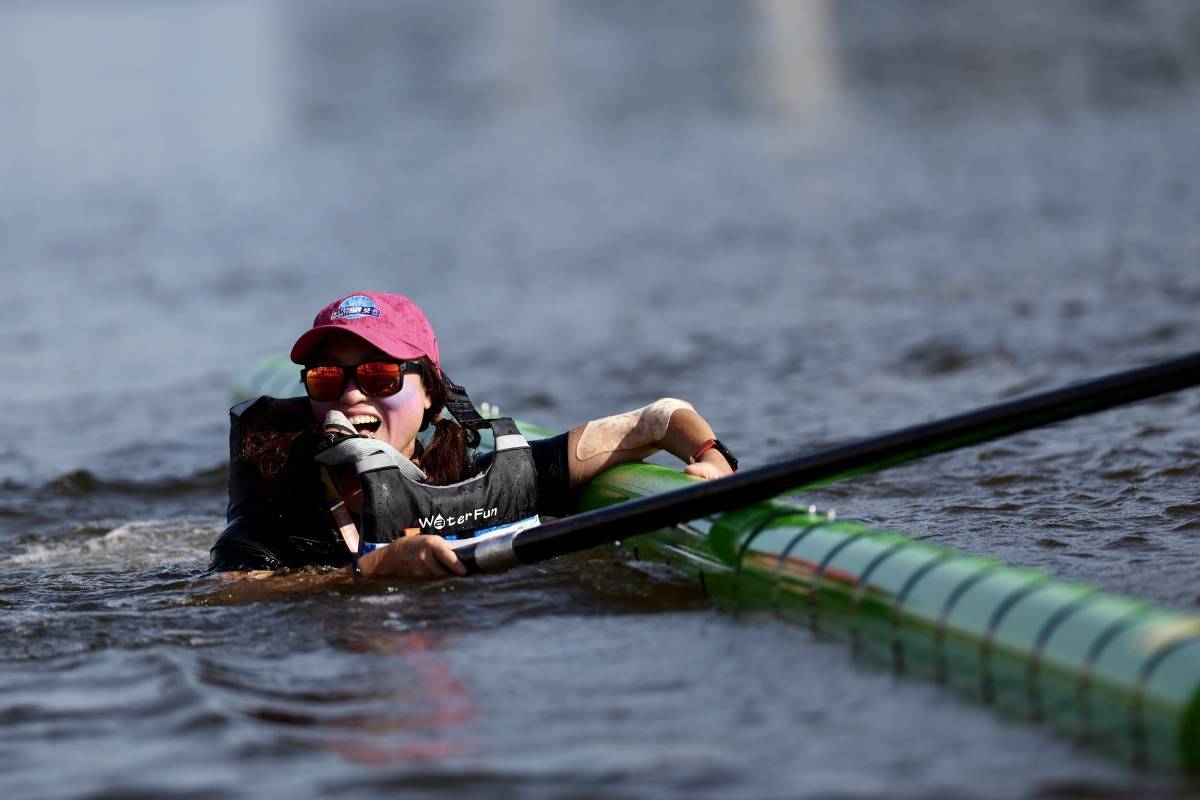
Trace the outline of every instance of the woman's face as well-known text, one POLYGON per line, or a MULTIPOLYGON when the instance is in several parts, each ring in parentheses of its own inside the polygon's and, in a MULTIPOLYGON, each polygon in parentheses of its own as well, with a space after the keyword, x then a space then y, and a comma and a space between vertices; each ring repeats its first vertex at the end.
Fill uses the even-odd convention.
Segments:
MULTIPOLYGON (((353 375, 347 381, 341 396, 333 401, 308 400, 315 416, 321 421, 330 410, 337 410, 346 415, 359 433, 388 442, 407 457, 412 458, 416 439, 425 411, 432 405, 419 374, 405 372, 403 388, 395 394, 384 397, 370 397, 362 393, 353 375)), ((309 357, 307 366, 323 364, 350 366, 373 360, 395 360, 356 336, 339 332, 330 336, 309 357)))

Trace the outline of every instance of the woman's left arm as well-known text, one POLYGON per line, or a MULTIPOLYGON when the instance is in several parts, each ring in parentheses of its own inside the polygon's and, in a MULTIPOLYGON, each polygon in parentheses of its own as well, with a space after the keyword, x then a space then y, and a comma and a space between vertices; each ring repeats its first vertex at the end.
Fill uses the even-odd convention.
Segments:
POLYGON ((704 479, 718 478, 732 474, 732 468, 721 452, 714 448, 708 448, 695 463, 689 463, 693 455, 715 436, 711 426, 685 401, 665 398, 640 409, 586 423, 571 430, 568 437, 568 459, 570 483, 572 488, 585 483, 606 468, 617 464, 642 460, 660 450, 666 450, 687 463, 684 472, 704 479))

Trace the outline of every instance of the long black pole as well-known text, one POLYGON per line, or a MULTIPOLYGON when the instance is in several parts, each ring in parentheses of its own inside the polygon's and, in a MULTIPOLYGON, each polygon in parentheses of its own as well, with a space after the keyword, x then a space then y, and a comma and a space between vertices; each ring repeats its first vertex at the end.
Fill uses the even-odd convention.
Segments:
POLYGON ((516 565, 533 563, 769 499, 789 490, 885 468, 934 454, 953 450, 1198 385, 1200 381, 1200 351, 1182 357, 978 409, 974 411, 755 468, 726 477, 560 519, 506 538, 464 547, 457 552, 469 571, 495 571, 516 565))

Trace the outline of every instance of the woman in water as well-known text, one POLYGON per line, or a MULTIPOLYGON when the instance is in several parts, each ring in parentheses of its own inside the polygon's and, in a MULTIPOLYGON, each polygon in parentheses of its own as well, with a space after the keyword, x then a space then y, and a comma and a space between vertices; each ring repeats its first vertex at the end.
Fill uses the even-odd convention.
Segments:
POLYGON ((452 542, 536 524, 539 515, 560 516, 570 511, 570 492, 614 464, 641 460, 663 448, 687 463, 684 472, 706 480, 729 475, 738 462, 715 437, 709 424, 685 402, 665 398, 641 409, 587 423, 553 438, 526 442, 509 419, 482 420, 464 392, 442 372, 436 336, 421 309, 403 295, 360 292, 337 300, 322 309, 291 350, 308 398, 259 398, 231 408, 231 461, 227 526, 211 550, 210 570, 221 572, 311 566, 344 566, 369 577, 464 574, 452 542), (470 449, 489 428, 494 436, 495 452, 473 459, 470 449))

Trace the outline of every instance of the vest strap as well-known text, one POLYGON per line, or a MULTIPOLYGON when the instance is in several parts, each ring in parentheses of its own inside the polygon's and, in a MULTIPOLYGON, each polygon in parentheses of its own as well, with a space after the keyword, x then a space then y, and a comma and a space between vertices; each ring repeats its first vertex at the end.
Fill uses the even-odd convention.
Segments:
POLYGON ((482 417, 466 392, 465 388, 457 384, 443 370, 442 377, 447 390, 446 408, 458 422, 466 434, 467 445, 472 448, 477 447, 481 440, 479 430, 489 426, 489 420, 482 417))
POLYGON ((349 437, 334 445, 318 453, 316 459, 320 464, 331 465, 353 464, 359 474, 376 470, 394 467, 398 468, 404 476, 416 482, 427 482, 427 476, 421 469, 387 442, 361 437, 349 437))

